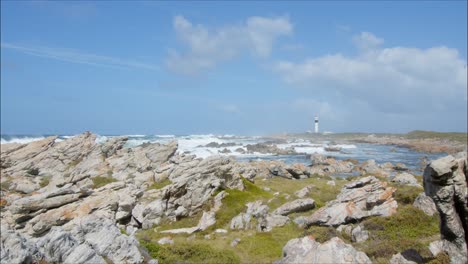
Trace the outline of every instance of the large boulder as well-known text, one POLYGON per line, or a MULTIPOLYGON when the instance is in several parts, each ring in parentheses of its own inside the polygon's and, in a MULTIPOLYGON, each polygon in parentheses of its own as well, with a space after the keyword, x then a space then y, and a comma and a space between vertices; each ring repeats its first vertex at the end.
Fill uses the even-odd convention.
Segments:
POLYGON ((372 176, 369 176, 350 183, 344 186, 335 200, 329 202, 309 217, 299 217, 294 220, 299 226, 309 226, 314 224, 319 225, 332 226, 336 226, 360 220, 370 216, 389 216, 396 212, 397 207, 397 203, 392 196, 396 189, 392 187, 387 187, 387 182, 382 182, 372 176))
POLYGON ((467 185, 468 175, 467 171, 468 163, 466 153, 459 153, 456 158, 450 155, 430 162, 425 169, 423 174, 425 194, 433 199, 440 217, 440 230, 442 240, 447 242, 440 245, 453 245, 451 246, 441 246, 450 254, 452 264, 458 261, 467 262, 468 224, 468 200, 467 185), (458 251, 464 258, 459 258, 453 253, 458 251), (454 245, 457 249, 452 251, 454 245))
POLYGON ((282 215, 286 215, 297 212, 301 212, 310 210, 314 208, 315 206, 315 202, 314 200, 310 198, 305 198, 307 199, 298 199, 284 204, 275 210, 274 209, 273 214, 282 215))
POLYGON ((355 249, 351 245, 344 243, 340 238, 335 237, 322 244, 316 241, 313 237, 307 236, 307 237, 292 239, 283 247, 283 258, 275 263, 279 264, 288 263, 312 263, 310 264, 319 263, 372 263, 368 256, 364 253, 355 249))
POLYGON ((398 183, 399 184, 413 186, 418 187, 422 187, 418 182, 416 178, 413 175, 406 172, 402 172, 404 173, 399 173, 393 177, 392 182, 398 183))

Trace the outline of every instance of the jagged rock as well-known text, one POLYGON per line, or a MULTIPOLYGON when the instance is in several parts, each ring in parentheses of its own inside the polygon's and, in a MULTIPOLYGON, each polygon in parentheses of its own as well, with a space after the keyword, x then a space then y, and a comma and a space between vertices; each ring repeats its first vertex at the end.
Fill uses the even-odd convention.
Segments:
POLYGON ((371 174, 384 176, 386 177, 390 175, 390 173, 383 169, 379 167, 379 165, 374 161, 376 160, 370 160, 363 162, 361 165, 361 169, 367 174, 371 174))
POLYGON ((371 175, 348 184, 343 187, 340 193, 335 200, 329 202, 310 216, 297 219, 296 223, 307 226, 314 224, 330 226, 336 226, 365 218, 371 216, 389 216, 396 212, 397 203, 392 197, 396 189, 392 187, 387 187, 387 182, 381 182, 371 175))
POLYGON ((440 230, 442 239, 447 242, 440 243, 440 247, 449 253, 452 263, 462 263, 467 262, 467 257, 468 229, 467 225, 468 221, 468 204, 467 183, 468 175, 467 171, 468 163, 466 153, 461 153, 457 155, 457 159, 450 155, 430 162, 425 169, 423 173, 425 194, 433 199, 440 217, 440 230), (464 257, 459 258, 457 252, 464 257), (454 245, 458 250, 452 250, 454 245))
POLYGON ((269 208, 266 204, 265 206, 262 201, 254 201, 256 202, 247 203, 247 208, 246 213, 251 215, 255 217, 256 218, 264 218, 268 214, 269 208))
POLYGON ((315 206, 315 202, 314 200, 310 198, 305 198, 307 199, 298 199, 284 204, 278 208, 274 211, 273 210, 273 214, 282 215, 287 215, 296 212, 301 212, 310 210, 314 208, 315 206))
POLYGON ((0 250, 0 262, 5 263, 29 263, 38 262, 42 257, 37 248, 34 242, 28 241, 20 234, 2 223, 1 227, 0 250))
POLYGON ((369 237, 369 232, 366 230, 360 225, 359 225, 353 229, 351 233, 351 240, 354 242, 362 242, 368 239, 369 237))
POLYGON ((424 194, 426 193, 422 192, 416 198, 413 204, 413 206, 421 210, 426 214, 430 216, 431 216, 437 213, 437 210, 435 205, 432 199, 424 194))
POLYGON ((439 253, 446 252, 450 257, 450 263, 454 264, 463 263, 467 263, 467 256, 463 250, 460 250, 459 246, 447 240, 439 240, 430 243, 429 248, 433 256, 437 256, 439 253))
POLYGON ((411 264, 424 263, 424 259, 421 257, 417 251, 413 249, 409 249, 397 254, 393 255, 390 261, 390 264, 411 264))
POLYGON ((224 191, 222 191, 216 195, 214 199, 214 204, 211 210, 215 212, 219 211, 219 209, 221 209, 222 204, 222 200, 226 195, 227 197, 228 193, 224 191))
POLYGON ((407 171, 408 169, 406 165, 402 163, 396 163, 394 167, 393 168, 394 170, 401 171, 407 171))
POLYGON ((312 263, 310 264, 319 263, 372 263, 368 256, 363 252, 355 250, 351 245, 345 244, 342 240, 337 237, 335 237, 324 243, 317 243, 314 238, 307 236, 307 237, 292 239, 283 247, 283 258, 275 263, 279 264, 286 263, 312 263))
POLYGON ((303 198, 309 194, 314 187, 313 185, 309 185, 307 186, 296 192, 295 191, 295 195, 299 198, 303 198))
POLYGON ((215 216, 215 212, 211 211, 207 212, 205 211, 199 221, 198 225, 194 227, 184 228, 174 229, 161 231, 161 233, 181 234, 182 233, 191 234, 195 232, 202 231, 206 230, 209 227, 215 224, 216 222, 215 216))
POLYGON ((237 230, 245 229, 249 229, 250 228, 250 224, 251 214, 241 213, 240 214, 236 216, 231 220, 230 225, 230 229, 237 230))
POLYGON ((294 178, 293 177, 284 167, 277 165, 275 166, 271 166, 269 169, 269 173, 270 171, 271 175, 285 178, 290 179, 294 178))
POLYGON ((404 185, 414 186, 418 187, 422 187, 418 182, 416 178, 412 175, 406 172, 402 172, 404 173, 399 173, 392 179, 392 183, 393 182, 404 185))
POLYGON ((336 160, 336 159, 319 154, 314 154, 311 156, 312 166, 308 172, 309 175, 316 174, 322 175, 326 175, 336 173, 350 173, 354 169, 354 165, 352 162, 348 161, 336 160))

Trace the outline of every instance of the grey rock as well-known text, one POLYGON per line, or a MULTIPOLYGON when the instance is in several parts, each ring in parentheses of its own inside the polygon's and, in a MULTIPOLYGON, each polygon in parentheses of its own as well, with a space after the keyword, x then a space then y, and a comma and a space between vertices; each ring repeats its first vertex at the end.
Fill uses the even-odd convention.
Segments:
POLYGON ((34 243, 25 239, 23 236, 2 223, 1 227, 0 248, 0 261, 3 263, 29 263, 38 262, 42 257, 34 243))
POLYGON ((460 158, 456 159, 450 155, 430 162, 426 167, 423 173, 425 194, 433 199, 440 217, 440 229, 442 241, 443 240, 448 242, 441 243, 441 248, 444 248, 449 254, 453 263, 455 259, 463 262, 467 262, 467 244, 468 232, 466 223, 468 223, 468 204, 467 182, 468 176, 467 171, 468 163, 466 158, 466 154, 459 154, 460 158), (465 258, 460 258, 453 252, 458 252, 465 258), (458 251, 452 249, 453 245, 457 247, 458 251))
POLYGON ((411 264, 424 263, 424 259, 421 257, 417 251, 413 249, 409 249, 397 254, 393 255, 390 261, 390 264, 411 264))
POLYGON ((283 248, 283 258, 275 263, 320 263, 372 263, 368 256, 364 253, 356 250, 350 245, 345 243, 337 237, 335 237, 324 243, 319 243, 310 237, 291 239, 283 248))
POLYGON ((399 173, 392 179, 392 183, 393 182, 404 185, 414 186, 418 187, 422 187, 418 182, 416 178, 412 175, 406 172, 402 172, 404 173, 399 173))
POLYGON ((249 229, 250 227, 251 214, 241 213, 240 214, 236 216, 231 220, 230 225, 230 229, 236 230, 245 229, 249 229))
POLYGON ((314 208, 315 206, 315 202, 314 200, 310 198, 305 198, 307 199, 298 199, 284 204, 275 210, 274 209, 273 214, 283 215, 287 215, 296 212, 301 212, 310 210, 314 208))
POLYGON ((351 233, 351 240, 354 242, 361 242, 366 241, 369 237, 369 232, 362 227, 364 226, 359 225, 353 229, 351 233))
POLYGON ((449 255, 450 259, 450 263, 454 264, 461 263, 466 263, 467 261, 467 255, 461 250, 460 250, 459 246, 447 240, 439 240, 431 243, 430 242, 429 249, 434 257, 435 256, 436 256, 440 253, 445 252, 449 255))
POLYGON ((335 200, 329 202, 323 207, 319 209, 310 216, 305 218, 301 218, 299 222, 306 224, 302 226, 308 226, 314 224, 330 226, 337 226, 359 220, 371 216, 389 216, 396 212, 397 207, 397 203, 393 198, 393 193, 397 190, 392 187, 386 187, 388 183, 377 180, 374 176, 369 176, 355 181, 344 186, 335 200))
POLYGON ((413 206, 421 210, 426 214, 430 216, 431 216, 437 213, 437 209, 432 199, 429 197, 423 192, 422 191, 416 198, 413 204, 413 206))
POLYGON ((303 198, 309 194, 314 187, 313 185, 309 185, 307 186, 296 192, 295 191, 295 195, 299 198, 303 198))

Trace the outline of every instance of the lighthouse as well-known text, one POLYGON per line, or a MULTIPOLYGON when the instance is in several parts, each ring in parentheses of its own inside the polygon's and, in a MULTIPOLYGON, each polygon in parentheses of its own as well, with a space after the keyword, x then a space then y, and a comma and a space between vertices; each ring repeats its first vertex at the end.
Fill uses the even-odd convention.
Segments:
POLYGON ((315 116, 315 123, 314 121, 315 125, 315 133, 319 133, 319 125, 318 116, 315 116))

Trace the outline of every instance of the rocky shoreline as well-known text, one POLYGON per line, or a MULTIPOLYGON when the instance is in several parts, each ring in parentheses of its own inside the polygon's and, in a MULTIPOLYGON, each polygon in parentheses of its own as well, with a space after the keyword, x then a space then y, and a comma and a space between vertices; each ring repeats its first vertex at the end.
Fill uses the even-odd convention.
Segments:
MULTIPOLYGON (((178 146, 176 141, 165 144, 146 144, 131 148, 124 147, 128 137, 115 137, 101 144, 96 143, 96 135, 88 132, 58 143, 55 136, 27 144, 1 144, 1 263, 121 263, 222 262, 330 263, 367 263, 385 261, 402 263, 435 261, 446 256, 453 263, 466 263, 467 225, 468 220, 467 193, 468 165, 466 151, 433 161, 427 165, 423 175, 411 175, 404 164, 378 164, 372 160, 361 163, 349 160, 343 161, 320 155, 311 155, 310 166, 302 164, 286 164, 280 161, 262 161, 240 162, 231 157, 213 156, 203 159, 190 155, 177 153, 178 146), (406 213, 416 215, 435 228, 408 235, 408 244, 401 243, 382 252, 375 250, 388 237, 389 241, 394 234, 384 233, 393 227, 388 225, 406 213), (357 175, 346 179, 331 176, 339 173, 352 173, 357 175), (440 216, 440 238, 437 229, 440 216)), ((273 151, 274 145, 250 145, 250 151, 273 151)), ((378 145, 393 142, 378 140, 378 145)), ((409 218, 408 229, 413 224, 409 218)))

